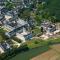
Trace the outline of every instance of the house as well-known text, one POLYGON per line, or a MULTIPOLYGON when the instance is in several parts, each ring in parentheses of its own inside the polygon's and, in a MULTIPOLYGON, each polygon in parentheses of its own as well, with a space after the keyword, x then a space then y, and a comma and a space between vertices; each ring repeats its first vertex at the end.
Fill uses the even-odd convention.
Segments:
POLYGON ((16 37, 21 40, 22 40, 22 44, 23 43, 27 40, 31 40, 32 36, 32 33, 29 32, 24 29, 26 28, 23 28, 23 32, 19 33, 16 34, 16 37))
MULTIPOLYGON (((4 34, 10 38, 10 37, 16 36, 18 32, 18 34, 22 35, 24 39, 30 39, 30 37, 32 37, 32 35, 30 34, 30 32, 28 33, 28 26, 29 26, 29 23, 27 21, 25 21, 19 18, 18 17, 17 11, 13 9, 14 10, 9 11, 5 9, 2 9, 2 14, 4 14, 5 18, 3 27, 5 29, 8 31, 4 34), (27 30, 24 32, 24 30, 27 30), (4 13, 3 12, 4 12, 4 13), (26 34, 25 33, 26 33, 26 34), (31 36, 30 36, 31 35, 31 36)), ((32 22, 30 22, 30 25, 33 25, 32 22)), ((21 38, 22 38, 22 37, 21 38)))
POLYGON ((7 1, 14 2, 12 3, 17 4, 21 1, 19 0, 0 0, 0 5, 4 5, 7 1))
MULTIPOLYGON (((5 33, 5 35, 9 37, 9 38, 15 36, 20 39, 23 40, 32 38, 32 34, 30 32, 29 33, 27 29, 28 27, 28 23, 26 21, 22 20, 19 18, 18 17, 17 24, 18 25, 10 24, 9 24, 8 28, 10 25, 13 29, 14 27, 14 29, 10 31, 5 33)), ((11 22, 14 21, 13 19, 11 22)))
POLYGON ((11 50, 11 48, 9 44, 5 41, 6 42, 2 43, 1 44, 5 52, 6 51, 11 50))
POLYGON ((33 28, 34 28, 35 24, 35 21, 33 19, 29 18, 27 21, 30 27, 33 28))
POLYGON ((4 49, 0 43, 0 54, 4 53, 5 52, 4 49))
POLYGON ((6 30, 10 30, 11 31, 19 27, 28 25, 29 24, 25 21, 19 18, 18 19, 14 18, 10 18, 10 19, 5 21, 5 23, 4 27, 8 29, 6 30))
POLYGON ((9 44, 5 41, 6 42, 0 43, 0 54, 2 54, 6 52, 7 52, 12 49, 9 44))
POLYGON ((10 11, 9 11, 7 12, 6 12, 5 16, 6 20, 8 20, 14 16, 10 13, 10 11))
POLYGON ((2 14, 0 14, 0 25, 3 25, 4 24, 5 16, 2 14))
POLYGON ((54 32, 56 29, 56 25, 48 21, 43 21, 41 24, 41 28, 43 32, 54 32))
POLYGON ((0 0, 0 5, 4 5, 4 3, 8 0, 0 0))
POLYGON ((18 33, 22 33, 23 32, 23 28, 26 28, 24 27, 26 25, 24 25, 22 26, 21 26, 12 30, 12 31, 6 33, 6 35, 8 35, 10 37, 15 36, 17 32, 18 33))
POLYGON ((17 32, 20 33, 24 31, 22 31, 24 27, 26 30, 26 26, 28 26, 28 23, 23 20, 22 21, 19 17, 17 20, 18 21, 12 20, 11 20, 7 23, 6 28, 11 30, 7 32, 6 35, 11 36, 9 37, 14 36, 17 32))
POLYGON ((24 41, 32 38, 32 33, 31 33, 27 31, 26 30, 24 27, 25 26, 20 26, 22 27, 17 28, 10 32, 6 32, 5 35, 9 37, 9 38, 14 36, 23 41, 24 42, 26 42, 24 41))
POLYGON ((4 6, 1 10, 1 14, 6 14, 6 12, 10 11, 6 8, 4 6))
POLYGON ((14 15, 17 13, 13 13, 12 9, 11 11, 5 11, 3 15, 5 16, 5 20, 2 22, 4 22, 4 26, 2 27, 4 27, 8 30, 14 29, 14 27, 11 27, 15 25, 17 19, 17 15, 14 15), (16 16, 16 17, 15 18, 15 16, 16 16))

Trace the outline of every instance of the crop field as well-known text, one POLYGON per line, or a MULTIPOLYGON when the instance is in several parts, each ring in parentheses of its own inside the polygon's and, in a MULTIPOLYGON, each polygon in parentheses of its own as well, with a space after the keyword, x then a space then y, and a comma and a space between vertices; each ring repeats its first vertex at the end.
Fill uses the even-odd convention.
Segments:
POLYGON ((58 45, 54 45, 51 47, 52 49, 46 52, 35 57, 30 60, 60 60, 60 44, 56 44, 58 45))

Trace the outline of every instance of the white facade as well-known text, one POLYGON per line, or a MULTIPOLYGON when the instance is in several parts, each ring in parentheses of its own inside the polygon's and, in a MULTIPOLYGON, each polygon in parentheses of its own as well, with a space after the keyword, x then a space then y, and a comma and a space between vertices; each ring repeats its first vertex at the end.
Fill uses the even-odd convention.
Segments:
POLYGON ((0 54, 4 53, 4 49, 0 46, 0 54))
POLYGON ((23 32, 21 33, 17 33, 16 36, 17 38, 22 40, 23 44, 26 40, 25 38, 24 35, 28 35, 30 33, 23 28, 23 32))

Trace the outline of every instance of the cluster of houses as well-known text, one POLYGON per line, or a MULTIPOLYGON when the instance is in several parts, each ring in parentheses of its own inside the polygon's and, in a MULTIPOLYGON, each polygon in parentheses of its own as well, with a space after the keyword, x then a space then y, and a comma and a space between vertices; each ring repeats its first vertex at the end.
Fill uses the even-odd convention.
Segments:
MULTIPOLYGON (((17 10, 13 9, 12 10, 8 10, 8 9, 4 7, 0 7, 0 25, 3 29, 7 31, 6 33, 5 31, 5 35, 9 38, 16 37, 21 40, 22 40, 22 43, 26 42, 26 40, 28 40, 32 39, 32 36, 33 38, 31 31, 30 33, 29 28, 33 26, 34 24, 32 20, 30 18, 29 21, 25 21, 21 19, 18 17, 18 13, 17 10)), ((51 23, 52 22, 48 22, 44 21, 42 22, 40 28, 41 26, 41 32, 45 32, 50 34, 51 33, 55 31, 56 31, 56 25, 51 23)), ((10 45, 6 42, 5 42, 1 44, 0 45, 0 54, 4 53, 6 51, 11 49, 10 45)), ((26 7, 28 2, 31 3, 32 3, 32 0, 20 0, 24 3, 21 3, 26 7)), ((18 3, 18 1, 21 1, 19 0, 10 0, 18 3)), ((7 0, 0 0, 4 2, 3 3, 7 0)), ((41 0, 37 0, 37 2, 39 1, 41 0)), ((0 3, 1 5, 1 1, 0 3)))
POLYGON ((20 8, 29 8, 29 6, 35 2, 40 2, 44 0, 0 0, 0 5, 4 5, 7 1, 9 1, 13 3, 17 6, 20 6, 20 8))
POLYGON ((42 32, 49 32, 50 33, 56 31, 56 25, 49 21, 43 21, 41 24, 42 32))
POLYGON ((27 21, 25 21, 19 18, 16 11, 13 10, 9 11, 7 9, 4 8, 3 9, 1 9, 1 14, 0 14, 0 24, 3 28, 6 29, 8 32, 5 33, 6 36, 8 36, 10 38, 17 35, 22 35, 21 38, 19 37, 20 39, 23 38, 22 40, 28 39, 28 38, 30 39, 32 37, 32 34, 30 32, 28 32, 28 27, 29 27, 29 25, 27 21), (20 33, 23 33, 23 34, 20 33), (30 38, 29 37, 30 37, 30 38))
POLYGON ((12 49, 9 44, 5 41, 4 43, 0 43, 0 54, 2 54, 6 52, 11 50, 12 49))
MULTIPOLYGON (((32 33, 28 31, 29 25, 29 23, 28 22, 23 20, 19 18, 16 10, 14 10, 14 9, 10 11, 3 7, 0 11, 1 11, 0 14, 0 25, 5 31, 6 29, 5 35, 9 38, 13 37, 17 37, 18 39, 22 40, 22 43, 27 42, 25 41, 32 38, 32 33)), ((0 44, 0 53, 4 53, 6 49, 10 49, 10 45, 9 44, 5 42, 6 43, 0 44)))
POLYGON ((60 31, 60 24, 59 27, 57 23, 53 23, 49 21, 43 21, 41 24, 41 32, 43 32, 43 34, 39 37, 46 40, 49 38, 55 38, 60 37, 60 33, 59 35, 60 31))
MULTIPOLYGON (((0 0, 0 26, 5 30, 6 30, 5 34, 8 38, 15 37, 23 41, 21 42, 23 43, 27 41, 25 40, 30 40, 32 38, 32 34, 29 30, 29 28, 33 26, 34 24, 32 20, 30 19, 29 21, 25 21, 19 18, 18 16, 18 12, 17 9, 18 11, 17 7, 16 9, 9 10, 6 8, 5 8, 4 4, 8 1, 10 0, 8 0, 0 0)), ((29 5, 33 3, 33 1, 31 0, 11 0, 9 1, 12 2, 17 5, 20 7, 18 8, 25 8, 23 7, 28 8, 29 5)), ((5 42, 1 44, 0 45, 0 54, 4 53, 6 53, 4 52, 8 50, 12 48, 10 47, 9 43, 5 42)))

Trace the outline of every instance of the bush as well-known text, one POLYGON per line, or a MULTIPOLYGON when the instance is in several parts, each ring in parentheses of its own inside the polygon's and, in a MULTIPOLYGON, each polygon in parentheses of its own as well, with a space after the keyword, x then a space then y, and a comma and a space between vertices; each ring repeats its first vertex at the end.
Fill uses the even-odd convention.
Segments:
POLYGON ((53 44, 57 44, 60 43, 60 38, 55 38, 57 39, 51 38, 53 39, 48 39, 48 41, 47 41, 49 45, 53 44))
POLYGON ((36 41, 33 43, 37 44, 40 42, 36 41))
POLYGON ((47 41, 45 41, 38 39, 35 39, 31 40, 26 42, 26 43, 30 49, 42 46, 48 46, 48 45, 47 41))

